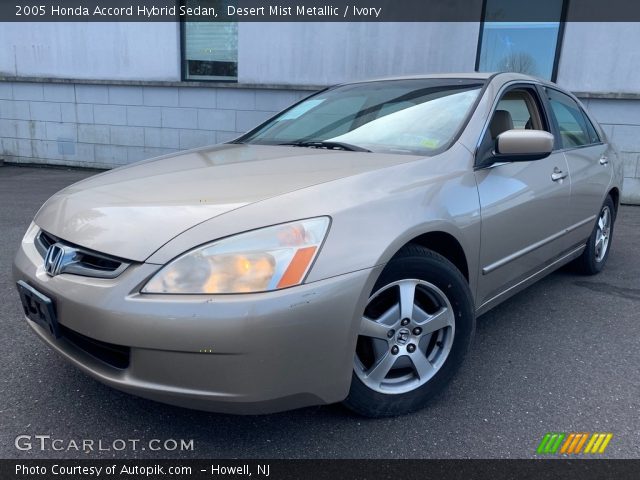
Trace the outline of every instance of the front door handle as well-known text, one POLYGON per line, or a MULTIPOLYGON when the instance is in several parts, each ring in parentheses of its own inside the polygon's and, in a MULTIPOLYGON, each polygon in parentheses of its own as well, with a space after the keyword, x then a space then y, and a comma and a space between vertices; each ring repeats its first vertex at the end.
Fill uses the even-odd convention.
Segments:
POLYGON ((602 156, 599 161, 600 165, 607 166, 609 162, 607 157, 606 156, 602 156))
POLYGON ((562 180, 568 176, 568 173, 564 172, 556 167, 555 169, 554 167, 554 171, 551 176, 552 181, 556 182, 562 180))

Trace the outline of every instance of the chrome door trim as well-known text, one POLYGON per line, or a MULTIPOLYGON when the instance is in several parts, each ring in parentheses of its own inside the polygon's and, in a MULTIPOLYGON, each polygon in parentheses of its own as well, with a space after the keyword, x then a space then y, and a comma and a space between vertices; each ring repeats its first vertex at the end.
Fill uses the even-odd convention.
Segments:
POLYGON ((542 276, 552 271, 556 268, 578 256, 586 248, 586 244, 583 244, 567 253, 541 269, 503 291, 486 301, 476 309, 476 313, 479 315, 487 311, 495 305, 494 302, 497 302, 500 298, 509 294, 514 294, 527 286, 528 284, 538 280, 542 276))
POLYGON ((595 220, 596 215, 593 215, 546 238, 534 243, 499 260, 482 268, 482 274, 486 275, 499 268, 557 239, 569 233, 586 224, 595 220))

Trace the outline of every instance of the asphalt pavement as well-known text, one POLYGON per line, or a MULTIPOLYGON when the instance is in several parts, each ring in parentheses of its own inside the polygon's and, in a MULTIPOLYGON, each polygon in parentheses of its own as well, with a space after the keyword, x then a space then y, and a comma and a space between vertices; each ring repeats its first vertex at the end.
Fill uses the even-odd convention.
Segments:
POLYGON ((39 207, 50 195, 69 184, 96 173, 92 171, 6 166, 0 166, 0 288, 3 294, 0 304, 0 458, 167 458, 533 458, 537 445, 547 432, 610 432, 614 435, 603 457, 640 458, 640 207, 622 206, 618 218, 610 257, 605 272, 591 278, 577 275, 567 268, 558 271, 479 318, 475 342, 464 366, 447 390, 425 410, 403 417, 374 420, 358 417, 339 405, 316 407, 265 416, 236 416, 205 413, 156 403, 113 390, 89 378, 48 349, 26 325, 11 276, 11 262, 26 229, 39 207), (157 450, 166 440, 184 441, 188 449, 157 450), (93 450, 82 451, 82 440, 94 440, 93 450), (122 450, 119 440, 140 440, 122 450), (16 449, 15 438, 26 434, 18 443, 25 450, 16 449), (61 440, 54 445, 62 451, 51 450, 53 439, 61 440), (41 441, 50 448, 40 450, 41 441), (40 441, 36 435, 50 436, 40 441))

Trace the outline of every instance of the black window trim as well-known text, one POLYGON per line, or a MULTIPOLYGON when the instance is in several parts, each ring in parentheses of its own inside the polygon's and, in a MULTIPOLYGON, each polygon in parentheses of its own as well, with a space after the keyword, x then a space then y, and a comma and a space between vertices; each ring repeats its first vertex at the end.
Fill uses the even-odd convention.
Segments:
MULTIPOLYGON (((558 34, 556 40, 556 46, 554 54, 554 59, 552 68, 551 81, 555 82, 557 78, 559 63, 561 54, 568 8, 569 0, 563 0, 559 23, 558 34)), ((480 56, 482 48, 482 41, 485 22, 486 24, 486 9, 488 0, 482 0, 482 5, 480 22, 477 45, 474 71, 479 72, 480 60, 480 56)))
POLYGON ((603 135, 601 131, 599 131, 599 125, 591 119, 589 115, 579 102, 578 106, 584 118, 588 125, 590 125, 596 135, 598 142, 592 143, 597 145, 603 143, 603 135))
POLYGON ((489 127, 492 118, 502 97, 511 90, 520 88, 523 89, 533 90, 534 100, 538 107, 541 119, 546 125, 548 131, 554 135, 554 154, 557 150, 555 148, 557 144, 557 133, 555 129, 555 124, 551 122, 546 109, 546 98, 539 92, 542 86, 539 82, 523 80, 518 79, 507 82, 500 88, 493 101, 490 112, 485 121, 476 145, 474 157, 474 170, 492 168, 509 162, 497 162, 485 167, 481 165, 482 160, 481 156, 486 152, 482 151, 482 144, 489 127))
POLYGON ((566 152, 578 149, 588 148, 600 145, 604 145, 601 132, 599 130, 580 104, 579 100, 569 93, 553 86, 545 84, 540 85, 543 95, 541 95, 546 109, 548 109, 547 115, 552 123, 555 132, 554 134, 559 140, 559 144, 561 139, 559 126, 549 102, 548 97, 544 91, 545 89, 549 89, 566 96, 573 100, 581 113, 585 119, 590 121, 599 138, 598 142, 584 144, 579 146, 563 147, 553 151, 556 152, 566 152))

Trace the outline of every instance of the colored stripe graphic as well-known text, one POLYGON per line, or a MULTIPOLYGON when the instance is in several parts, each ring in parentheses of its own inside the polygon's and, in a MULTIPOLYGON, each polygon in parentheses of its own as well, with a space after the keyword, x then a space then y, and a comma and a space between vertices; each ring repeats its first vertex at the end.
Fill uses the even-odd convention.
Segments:
POLYGON ((563 433, 559 433, 556 440, 551 447, 548 453, 555 454, 560 446, 561 442, 565 438, 565 434, 563 433))
POLYGON ((558 449, 562 441, 565 437, 565 433, 547 433, 543 438, 538 447, 537 453, 542 454, 554 454, 558 449))
POLYGON ((538 454, 578 454, 582 453, 587 454, 600 454, 604 453, 613 436, 613 433, 589 433, 585 432, 579 433, 575 432, 566 434, 566 433, 550 432, 544 435, 536 450, 538 454), (582 450, 586 442, 586 449, 582 450))
POLYGON ((577 435, 573 433, 572 433, 568 435, 568 436, 560 451, 560 453, 564 454, 565 453, 570 449, 571 445, 575 440, 577 435))
POLYGON ((580 453, 581 450, 587 439, 589 434, 587 433, 582 433, 581 436, 581 438, 579 442, 576 446, 575 451, 571 453, 580 453))
POLYGON ((537 453, 540 454, 545 453, 545 451, 546 445, 551 436, 550 432, 549 434, 548 432, 543 438, 540 443, 537 449, 537 453))
POLYGON ((613 434, 609 433, 607 433, 605 438, 598 452, 600 454, 604 453, 604 452, 613 436, 613 434))
POLYGON ((594 433, 587 446, 584 453, 596 454, 597 453, 599 454, 604 453, 610 441, 613 436, 611 433, 594 433))
POLYGON ((560 451, 563 455, 565 453, 570 454, 579 453, 581 448, 589 434, 579 433, 572 433, 568 436, 567 440, 560 451))

